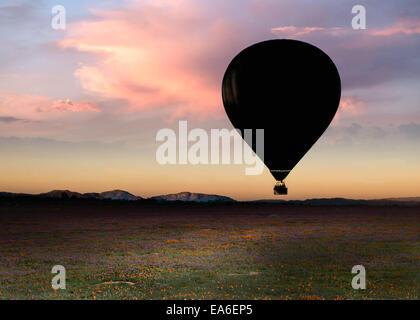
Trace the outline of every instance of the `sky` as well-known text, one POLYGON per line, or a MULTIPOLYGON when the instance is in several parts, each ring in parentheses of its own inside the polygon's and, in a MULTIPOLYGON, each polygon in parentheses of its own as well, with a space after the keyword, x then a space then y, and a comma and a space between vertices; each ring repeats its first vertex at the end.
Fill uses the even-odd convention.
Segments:
POLYGON ((179 120, 188 120, 188 128, 233 128, 224 111, 221 95, 221 81, 228 64, 235 55, 248 46, 263 40, 289 38, 312 43, 328 54, 336 64, 342 80, 342 97, 337 115, 325 133, 298 164, 286 180, 290 194, 283 199, 299 199, 324 197, 375 198, 419 196, 420 176, 420 2, 416 0, 397 1, 291 0, 150 0, 98 1, 2 0, 0 8, 0 191, 36 193, 59 189, 87 192, 122 189, 143 197, 185 191, 220 194, 243 200, 276 198, 272 191, 274 181, 267 169, 261 175, 251 176, 245 174, 246 165, 160 165, 156 160, 156 133, 163 128, 177 129, 179 120), (66 8, 66 30, 56 30, 51 27, 52 9, 58 3, 66 8), (352 29, 352 7, 358 4, 366 7, 366 30, 352 29))

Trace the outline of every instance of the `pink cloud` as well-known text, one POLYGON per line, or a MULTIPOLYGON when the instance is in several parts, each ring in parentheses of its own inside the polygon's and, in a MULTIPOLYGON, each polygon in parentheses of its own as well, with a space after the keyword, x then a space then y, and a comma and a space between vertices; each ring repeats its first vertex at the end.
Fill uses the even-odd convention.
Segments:
POLYGON ((340 103, 338 110, 333 120, 332 125, 337 125, 344 118, 353 116, 357 116, 363 113, 365 108, 365 104, 362 100, 352 97, 342 97, 340 103))
MULTIPOLYGON (((68 27, 69 36, 60 42, 59 46, 64 49, 75 49, 79 51, 92 53, 96 58, 95 63, 81 65, 75 72, 75 76, 80 82, 84 90, 107 98, 122 99, 128 102, 128 111, 169 108, 171 115, 192 114, 196 117, 218 116, 224 113, 222 105, 220 89, 220 79, 216 79, 215 65, 221 60, 214 61, 225 51, 232 47, 233 28, 228 20, 221 18, 213 19, 193 1, 182 0, 164 6, 132 2, 131 8, 106 11, 93 11, 94 19, 77 22, 68 27)), ((223 75, 223 70, 217 69, 217 74, 223 75)))
POLYGON ((345 97, 341 99, 340 104, 340 111, 344 113, 357 114, 363 113, 362 112, 364 108, 364 102, 355 98, 351 97, 345 97))
POLYGON ((285 36, 294 37, 308 35, 315 33, 319 33, 332 35, 336 36, 345 34, 349 31, 340 27, 332 27, 328 28, 322 27, 313 27, 315 26, 307 27, 297 27, 292 25, 290 26, 286 26, 271 28, 271 33, 282 36, 287 35, 285 36))
POLYGON ((394 25, 393 25, 387 28, 377 29, 374 30, 370 32, 371 35, 378 36, 390 36, 400 34, 407 35, 411 35, 420 34, 420 19, 406 18, 398 20, 394 25))
POLYGON ((0 92, 0 116, 5 116, 14 117, 26 120, 42 120, 55 118, 64 113, 96 112, 100 112, 100 109, 90 102, 74 102, 69 99, 65 100, 55 100, 48 97, 33 95, 19 93, 5 92, 0 92))
POLYGON ((296 36, 303 35, 318 31, 324 31, 325 29, 326 28, 318 27, 304 27, 288 26, 284 26, 282 27, 278 27, 270 29, 272 33, 276 34, 283 33, 292 34, 296 36))
POLYGON ((41 112, 52 112, 56 111, 63 112, 85 112, 87 111, 100 112, 100 109, 94 106, 92 103, 88 102, 73 102, 69 99, 65 100, 54 100, 49 107, 44 108, 46 109, 39 108, 38 111, 41 112))

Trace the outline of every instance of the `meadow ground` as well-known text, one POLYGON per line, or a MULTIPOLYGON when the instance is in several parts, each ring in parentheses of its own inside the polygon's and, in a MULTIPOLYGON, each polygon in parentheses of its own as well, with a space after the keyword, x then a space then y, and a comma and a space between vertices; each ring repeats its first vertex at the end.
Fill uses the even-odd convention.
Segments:
POLYGON ((420 207, 321 207, 248 204, 206 205, 183 205, 131 204, 103 202, 59 202, 21 203, 14 201, 0 203, 0 299, 420 299, 420 207), (353 265, 364 265, 367 273, 367 290, 354 290, 351 285, 353 265), (53 265, 63 265, 67 272, 66 290, 52 290, 51 285, 53 265))

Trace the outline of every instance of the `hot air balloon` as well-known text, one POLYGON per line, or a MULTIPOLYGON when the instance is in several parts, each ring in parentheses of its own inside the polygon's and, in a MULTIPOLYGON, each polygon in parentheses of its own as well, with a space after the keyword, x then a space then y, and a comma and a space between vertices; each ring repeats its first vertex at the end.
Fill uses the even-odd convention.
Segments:
MULTIPOLYGON (((318 48, 310 44, 296 40, 284 39, 277 39, 257 43, 241 51, 230 63, 224 75, 222 86, 222 94, 225 110, 232 124, 243 133, 245 129, 264 129, 264 162, 277 182, 274 188, 274 194, 287 194, 287 190, 284 180, 290 172, 324 132, 331 122, 338 108, 341 95, 341 83, 339 74, 335 65, 328 55, 318 48)), ((256 152, 254 141, 251 147, 256 152)))

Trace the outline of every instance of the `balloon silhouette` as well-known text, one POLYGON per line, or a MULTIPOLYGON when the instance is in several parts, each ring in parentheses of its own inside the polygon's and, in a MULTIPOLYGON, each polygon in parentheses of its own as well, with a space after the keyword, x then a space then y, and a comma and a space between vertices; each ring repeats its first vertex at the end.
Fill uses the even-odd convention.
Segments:
MULTIPOLYGON (((283 181, 294 167, 320 137, 330 124, 338 108, 341 94, 341 83, 338 71, 332 60, 320 49, 310 44, 304 42, 286 39, 279 39, 261 42, 253 45, 240 52, 230 63, 223 78, 222 91, 223 102, 227 114, 234 127, 241 130, 252 129, 255 137, 255 129, 264 129, 264 162, 277 182, 274 188, 274 194, 287 194, 287 189, 283 181)), ((255 141, 251 147, 256 152, 255 141)))

